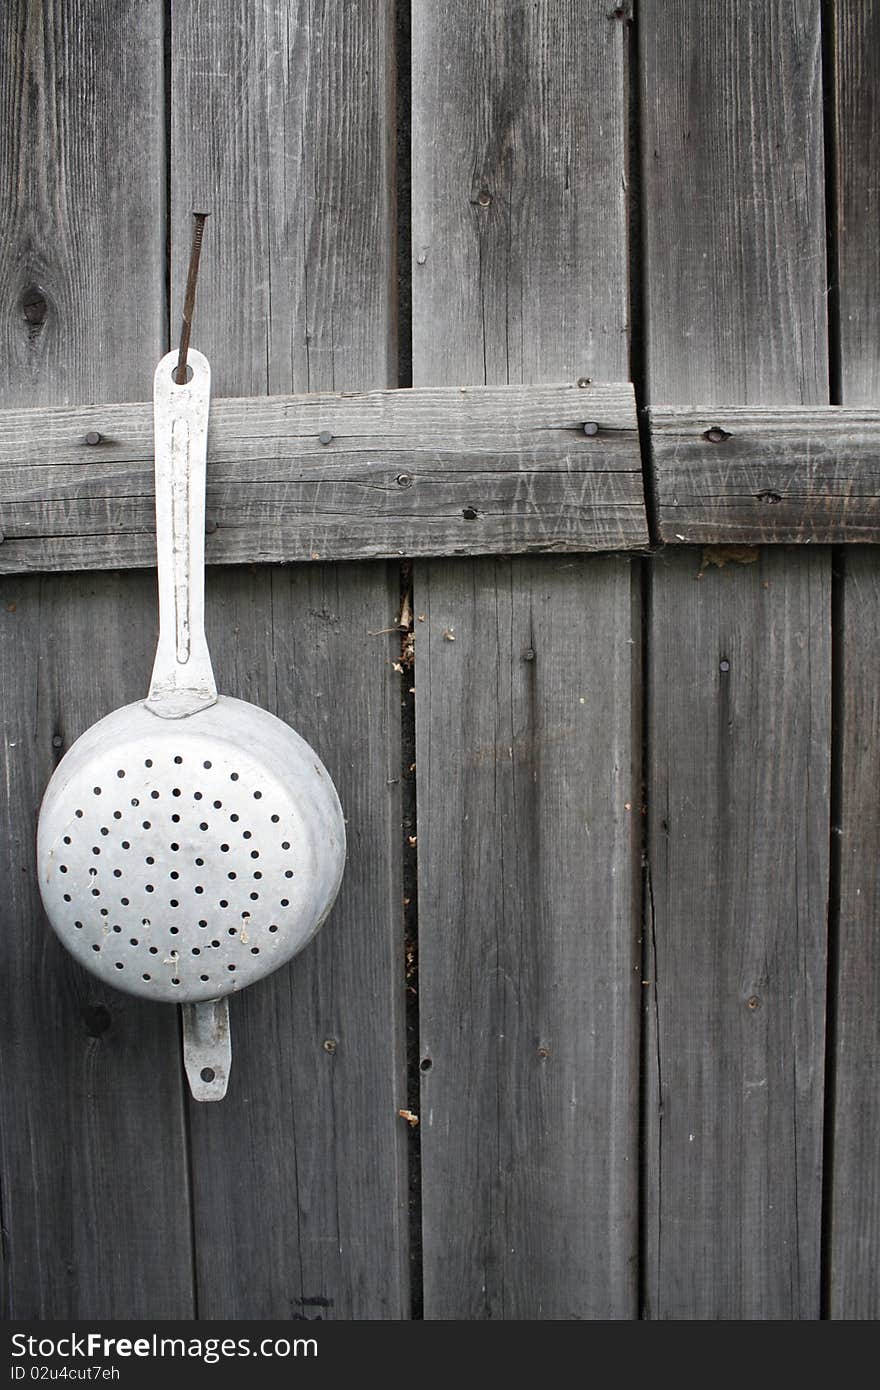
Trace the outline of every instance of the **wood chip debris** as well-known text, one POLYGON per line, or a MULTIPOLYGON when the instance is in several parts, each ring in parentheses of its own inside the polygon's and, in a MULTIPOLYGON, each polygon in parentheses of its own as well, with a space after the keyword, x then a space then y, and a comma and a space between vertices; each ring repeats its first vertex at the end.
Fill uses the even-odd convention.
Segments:
POLYGON ((411 1111, 407 1109, 400 1109, 398 1112, 399 1117, 405 1120, 412 1129, 419 1125, 419 1117, 411 1111))

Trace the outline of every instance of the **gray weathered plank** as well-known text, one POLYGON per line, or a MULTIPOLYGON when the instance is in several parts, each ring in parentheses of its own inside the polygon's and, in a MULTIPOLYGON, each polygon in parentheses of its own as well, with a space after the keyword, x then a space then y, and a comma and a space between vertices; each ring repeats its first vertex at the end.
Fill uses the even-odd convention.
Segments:
MULTIPOLYGON (((647 544, 638 435, 632 386, 481 387, 215 401, 211 414, 207 510, 213 524, 206 557, 213 563, 308 559, 374 558, 391 555, 629 548, 647 544)), ((155 564, 151 406, 0 412, 0 571, 119 567, 155 564)))
POLYGON ((829 407, 680 409, 656 407, 650 409, 651 458, 660 538, 667 543, 753 544, 798 542, 847 543, 880 541, 880 410, 829 407))
MULTIPOLYGON (((209 572, 208 603, 218 681, 224 690, 261 700, 315 741, 335 779, 348 820, 349 858, 340 898, 318 938, 292 965, 235 1001, 234 1046, 237 1055, 228 1097, 221 1106, 191 1109, 199 1315, 210 1318, 398 1318, 408 1315, 405 1125, 396 1112, 405 1104, 403 1005, 399 696, 390 628, 399 610, 399 570, 380 564, 286 574, 273 570, 209 572)), ((392 263, 393 62, 389 46, 393 4, 316 6, 299 0, 269 0, 259 5, 183 4, 172 3, 172 174, 175 286, 181 292, 189 237, 189 208, 207 198, 214 214, 207 226, 193 340, 210 357, 216 395, 385 388, 395 359, 392 263)))
MULTIPOLYGON (((517 560, 415 565, 419 890, 420 1017, 423 1055, 421 1125, 425 1315, 431 1318, 626 1318, 636 1311, 637 1007, 639 739, 636 727, 639 605, 628 560, 517 560)), ((503 382, 627 374, 625 153, 626 28, 604 4, 552 0, 491 6, 420 0, 413 6, 413 370, 417 383, 503 382)))
MULTIPOLYGON (((181 1318, 192 1314, 191 1246, 176 1012, 134 1001, 92 982, 54 941, 40 909, 35 877, 34 836, 37 807, 48 776, 67 744, 100 715, 146 690, 155 631, 153 584, 147 579, 31 577, 4 582, 0 602, 0 681, 3 691, 3 832, 0 836, 0 880, 4 887, 4 956, 0 1018, 0 1184, 2 1188, 5 1312, 17 1319, 181 1318)), ((0 404, 12 407, 67 404, 73 400, 143 398, 164 339, 164 260, 161 11, 157 5, 99 3, 58 5, 17 1, 3 6, 0 43, 0 304, 0 404)))
MULTIPOLYGON (((708 570, 698 582, 698 560, 686 552, 653 567, 649 637, 649 904, 646 1009, 647 1104, 645 1119, 646 1312, 651 1318, 812 1318, 819 1312, 829 761, 830 579, 827 553, 809 549, 765 555, 755 564, 708 570)), ((743 5, 734 0, 703 6, 672 0, 640 24, 648 384, 653 401, 766 406, 827 402, 826 305, 819 0, 743 5)))
MULTIPOLYGON (((834 1095, 829 1260, 829 1316, 841 1319, 880 1318, 880 1184, 878 1180, 877 1143, 880 1121, 877 1070, 880 1063, 880 958, 877 919, 879 904, 876 866, 880 860, 880 805, 876 767, 880 713, 880 563, 875 552, 861 551, 845 555, 840 590, 841 709, 840 842, 839 905, 833 1049, 834 1095)), ((880 405, 880 326, 877 303, 880 280, 880 243, 876 234, 880 209, 880 101, 880 4, 875 0, 842 0, 835 8, 837 170, 836 211, 841 399, 849 408, 880 405)))

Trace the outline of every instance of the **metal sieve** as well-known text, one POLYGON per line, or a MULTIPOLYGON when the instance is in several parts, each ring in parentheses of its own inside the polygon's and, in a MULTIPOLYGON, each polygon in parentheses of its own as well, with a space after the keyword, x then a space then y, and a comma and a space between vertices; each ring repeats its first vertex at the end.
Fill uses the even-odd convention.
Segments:
POLYGON ((275 716, 249 703, 217 695, 204 629, 204 519, 210 368, 203 354, 190 351, 191 379, 180 386, 174 380, 176 352, 160 361, 154 380, 156 507, 160 632, 148 699, 114 711, 87 730, 64 756, 47 787, 39 818, 37 853, 40 891, 51 926, 76 959, 104 982, 145 998, 184 1004, 184 1061, 193 1096, 200 1100, 220 1100, 226 1091, 231 1054, 226 996, 277 969, 306 945, 329 912, 338 891, 346 856, 342 810, 333 783, 317 755, 302 738, 275 716))

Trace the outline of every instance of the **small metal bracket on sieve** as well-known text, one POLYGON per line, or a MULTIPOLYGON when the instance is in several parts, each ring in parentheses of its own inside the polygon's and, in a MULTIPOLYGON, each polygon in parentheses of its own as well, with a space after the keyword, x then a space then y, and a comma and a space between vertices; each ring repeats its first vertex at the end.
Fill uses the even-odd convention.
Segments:
POLYGON ((184 1065, 193 1098, 198 1101, 208 1102, 222 1100, 226 1093, 231 1063, 231 1041, 227 997, 202 1003, 182 1005, 184 1065))

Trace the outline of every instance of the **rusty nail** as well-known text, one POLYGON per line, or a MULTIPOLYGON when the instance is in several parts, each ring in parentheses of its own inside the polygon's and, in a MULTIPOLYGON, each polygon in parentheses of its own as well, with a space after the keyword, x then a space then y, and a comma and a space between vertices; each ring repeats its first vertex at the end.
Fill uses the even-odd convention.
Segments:
POLYGON ((537 1049, 537 1056, 542 1059, 546 1059, 550 1054, 550 1050, 547 1046, 542 1046, 537 1049))
POLYGON ((207 534, 212 534, 218 530, 218 523, 213 518, 207 518, 205 524, 205 530, 207 534))
POLYGON ((523 660, 527 662, 531 662, 535 660, 536 654, 533 648, 527 648, 523 654, 523 660))
POLYGON ((319 441, 322 445, 327 445, 331 443, 334 436, 330 431, 324 430, 318 435, 319 441))
POLYGON ((207 213, 201 212, 193 212, 193 233, 183 311, 177 365, 173 373, 175 384, 182 385, 188 380, 186 370, 191 330, 202 241, 207 213))
POLYGON ((337 1050, 337 1042, 334 1038, 329 1038, 324 1040, 322 1045, 324 1050, 329 1054, 335 1054, 337 1050))
POLYGON ((579 377, 576 384, 580 388, 585 388, 591 384, 591 378, 587 377, 579 377))
POLYGON ((723 442, 730 437, 728 432, 721 428, 722 427, 711 427, 704 432, 704 437, 708 442, 717 443, 723 442))
POLYGON ((722 673, 727 673, 730 669, 730 664, 727 659, 723 659, 720 663, 719 668, 722 673))
POLYGON ((399 486, 403 488, 407 488, 411 486, 413 482, 413 478, 411 474, 403 473, 397 476, 396 481, 399 486))
POLYGON ((599 424, 594 421, 588 421, 583 424, 583 431, 586 436, 596 436, 599 432, 599 424))
POLYGON ((478 196, 478 201, 481 207, 487 207, 491 204, 492 196, 488 189, 483 188, 478 196))
POLYGON ((758 996, 754 995, 747 1000, 747 1005, 750 1010, 757 1010, 760 1006, 760 1000, 758 996))
POLYGON ((51 740, 53 748, 60 748, 63 743, 63 739, 61 735, 56 733, 52 736, 52 740, 51 740))
POLYGON ((100 444, 102 440, 102 435, 97 430, 90 430, 85 436, 85 442, 87 445, 94 446, 100 444))

